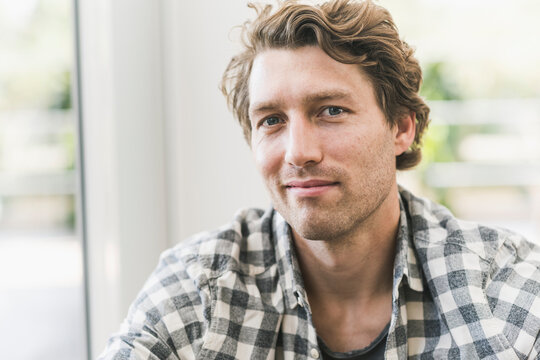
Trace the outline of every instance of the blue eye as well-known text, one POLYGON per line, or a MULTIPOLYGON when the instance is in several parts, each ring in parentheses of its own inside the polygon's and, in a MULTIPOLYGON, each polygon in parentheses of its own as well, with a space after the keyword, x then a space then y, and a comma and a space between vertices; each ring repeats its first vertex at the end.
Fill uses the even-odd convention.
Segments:
POLYGON ((328 114, 331 116, 336 116, 342 114, 344 110, 342 108, 334 106, 331 106, 327 108, 328 114))
POLYGON ((279 124, 281 121, 281 119, 277 117, 273 116, 274 117, 269 117, 264 120, 263 123, 263 124, 267 126, 271 126, 279 124))

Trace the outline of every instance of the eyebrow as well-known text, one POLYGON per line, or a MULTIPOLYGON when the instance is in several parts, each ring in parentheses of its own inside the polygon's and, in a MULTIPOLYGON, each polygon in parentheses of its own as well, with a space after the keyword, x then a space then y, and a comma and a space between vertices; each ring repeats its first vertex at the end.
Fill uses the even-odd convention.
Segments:
MULTIPOLYGON (((302 99, 302 104, 311 104, 325 101, 334 100, 345 100, 352 101, 352 97, 350 93, 340 90, 332 90, 326 91, 316 92, 312 94, 309 94, 302 99)), ((252 108, 249 112, 255 115, 256 114, 275 110, 280 108, 281 100, 276 101, 272 101, 255 103, 252 108)))

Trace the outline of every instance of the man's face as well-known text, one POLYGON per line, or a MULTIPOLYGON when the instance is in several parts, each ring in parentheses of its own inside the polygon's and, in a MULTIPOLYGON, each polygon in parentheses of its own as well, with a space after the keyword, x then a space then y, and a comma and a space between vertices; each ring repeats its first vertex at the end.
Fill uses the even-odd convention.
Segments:
POLYGON ((327 240, 352 235, 375 214, 395 186, 396 126, 390 127, 377 104, 371 84, 358 66, 337 62, 317 47, 310 46, 292 50, 286 49, 273 49, 262 52, 255 58, 249 84, 250 107, 249 114, 252 127, 251 145, 256 164, 266 183, 276 209, 288 222, 297 233, 306 239, 327 240))

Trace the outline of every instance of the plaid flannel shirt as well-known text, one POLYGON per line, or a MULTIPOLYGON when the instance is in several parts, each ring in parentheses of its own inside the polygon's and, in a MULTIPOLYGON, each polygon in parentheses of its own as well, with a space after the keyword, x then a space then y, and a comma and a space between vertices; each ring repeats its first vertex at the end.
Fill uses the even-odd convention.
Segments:
MULTIPOLYGON (((240 212, 232 223, 214 232, 204 233, 163 253, 158 266, 131 307, 119 333, 112 337, 100 359, 315 359, 321 356, 306 294, 295 255, 289 225, 277 212, 271 209, 266 212, 251 209, 240 212)), ((455 219, 447 209, 400 189, 401 213, 394 270, 392 314, 386 345, 385 359, 529 359, 540 358, 540 251, 538 246, 513 233, 455 219)))

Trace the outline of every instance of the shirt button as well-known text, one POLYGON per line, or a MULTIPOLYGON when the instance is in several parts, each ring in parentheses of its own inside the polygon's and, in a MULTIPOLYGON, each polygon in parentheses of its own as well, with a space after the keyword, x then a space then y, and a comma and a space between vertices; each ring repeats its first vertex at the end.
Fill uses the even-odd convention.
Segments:
POLYGON ((316 348, 312 348, 310 352, 311 357, 315 359, 318 359, 320 355, 318 350, 316 348))
POLYGON ((302 296, 300 295, 299 291, 295 291, 294 294, 296 298, 297 302, 299 306, 304 307, 303 300, 302 296))

